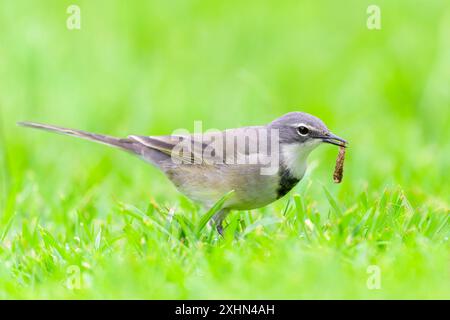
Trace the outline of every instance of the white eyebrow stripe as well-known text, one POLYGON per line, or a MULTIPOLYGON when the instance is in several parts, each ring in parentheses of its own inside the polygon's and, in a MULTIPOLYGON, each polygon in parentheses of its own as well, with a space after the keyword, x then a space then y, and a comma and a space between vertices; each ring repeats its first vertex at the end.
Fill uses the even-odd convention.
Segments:
POLYGON ((312 128, 312 127, 304 123, 299 123, 291 125, 294 127, 304 126, 310 129, 312 128))

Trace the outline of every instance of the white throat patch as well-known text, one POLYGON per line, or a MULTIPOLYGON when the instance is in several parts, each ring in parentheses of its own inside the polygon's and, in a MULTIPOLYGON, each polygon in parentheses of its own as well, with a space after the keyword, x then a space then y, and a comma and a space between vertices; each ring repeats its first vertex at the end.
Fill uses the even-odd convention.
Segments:
POLYGON ((302 178, 306 170, 307 166, 307 158, 311 151, 315 149, 321 142, 320 140, 312 140, 308 142, 301 144, 290 144, 282 145, 282 152, 284 164, 286 167, 295 178, 300 179, 302 178))

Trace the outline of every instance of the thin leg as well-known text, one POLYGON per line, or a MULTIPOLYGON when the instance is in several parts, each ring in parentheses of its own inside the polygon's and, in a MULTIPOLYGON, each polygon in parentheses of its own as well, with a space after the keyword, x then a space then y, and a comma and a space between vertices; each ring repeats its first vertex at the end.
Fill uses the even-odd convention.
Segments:
POLYGON ((218 233, 222 236, 223 236, 223 224, 222 226, 223 221, 228 214, 229 212, 230 211, 226 209, 222 209, 214 215, 210 221, 211 225, 213 225, 215 226, 218 233))
POLYGON ((221 222, 220 224, 218 224, 216 225, 216 229, 220 236, 223 236, 223 226, 221 222))

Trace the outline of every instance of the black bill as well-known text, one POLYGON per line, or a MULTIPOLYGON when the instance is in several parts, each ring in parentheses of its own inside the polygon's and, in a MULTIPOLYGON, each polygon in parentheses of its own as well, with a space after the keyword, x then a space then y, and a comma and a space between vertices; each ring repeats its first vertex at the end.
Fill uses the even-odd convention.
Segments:
POLYGON ((331 133, 329 133, 325 136, 321 137, 322 141, 328 143, 338 146, 343 147, 347 147, 348 143, 345 139, 339 137, 331 133))

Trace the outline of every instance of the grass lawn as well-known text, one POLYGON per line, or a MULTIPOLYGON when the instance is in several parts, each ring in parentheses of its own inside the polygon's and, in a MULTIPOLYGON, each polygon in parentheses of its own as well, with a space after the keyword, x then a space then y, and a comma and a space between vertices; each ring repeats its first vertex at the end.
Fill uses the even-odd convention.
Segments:
POLYGON ((53 0, 34 2, 18 0, 1 3, 0 19, 0 299, 122 298, 153 299, 209 299, 426 298, 450 299, 449 197, 450 193, 450 4, 447 0, 417 1, 377 1, 381 11, 381 30, 369 30, 366 25, 368 1, 351 0, 344 6, 336 1, 159 1, 73 1, 81 10, 81 30, 67 30, 66 23, 68 2, 53 0), (202 120, 204 129, 264 124, 283 114, 293 110, 309 112, 323 119, 332 131, 350 141, 342 184, 333 183, 332 175, 338 148, 328 145, 320 147, 311 154, 306 176, 289 194, 265 208, 231 213, 226 221, 225 236, 221 238, 208 226, 200 228, 205 210, 178 193, 161 172, 137 158, 105 146, 17 127, 16 121, 32 120, 118 136, 171 134, 177 128, 193 129, 195 120, 202 120))

